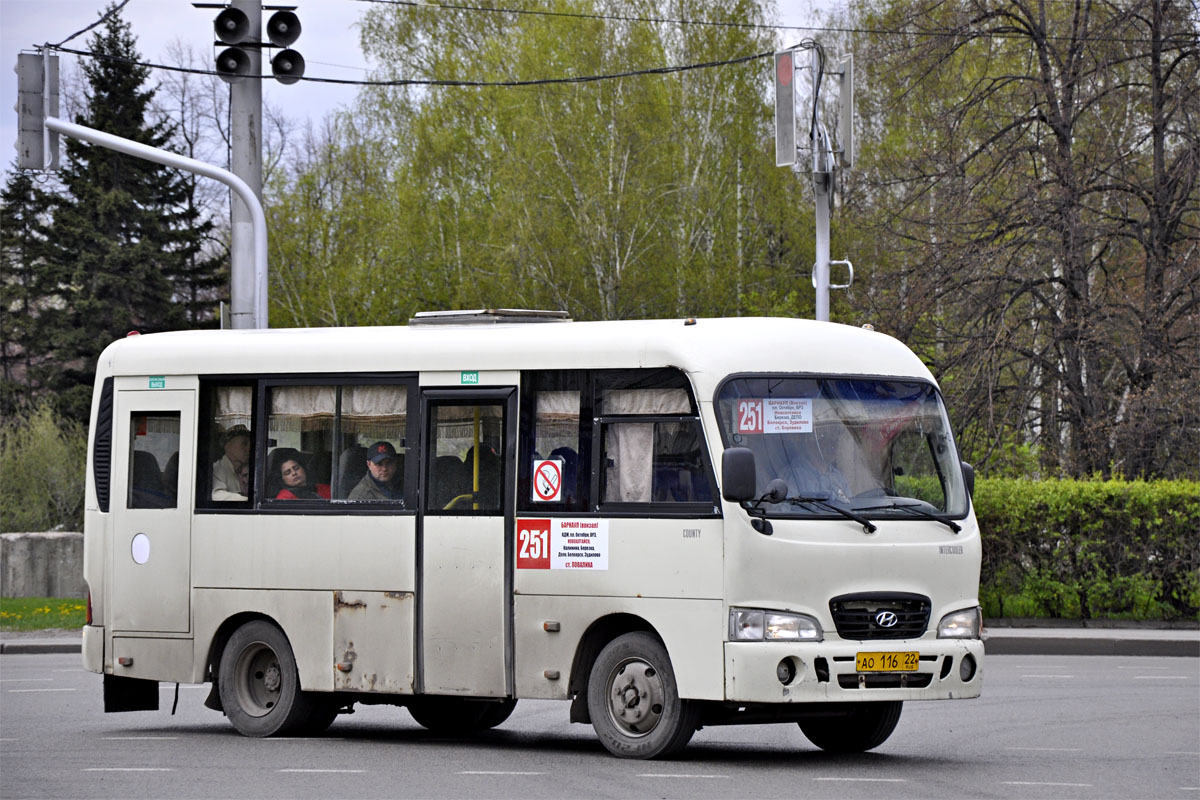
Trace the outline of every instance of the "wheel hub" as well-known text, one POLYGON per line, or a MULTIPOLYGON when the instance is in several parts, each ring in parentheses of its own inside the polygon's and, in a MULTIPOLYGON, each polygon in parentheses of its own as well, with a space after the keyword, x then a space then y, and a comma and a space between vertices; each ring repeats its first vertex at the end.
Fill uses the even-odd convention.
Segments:
POLYGON ((281 684, 281 674, 277 664, 272 664, 265 672, 263 680, 264 688, 270 692, 277 692, 281 684))
POLYGON ((611 676, 608 703, 611 719, 623 733, 633 736, 644 736, 654 729, 662 718, 665 693, 662 680, 657 671, 651 664, 639 659, 630 659, 618 665, 611 676))

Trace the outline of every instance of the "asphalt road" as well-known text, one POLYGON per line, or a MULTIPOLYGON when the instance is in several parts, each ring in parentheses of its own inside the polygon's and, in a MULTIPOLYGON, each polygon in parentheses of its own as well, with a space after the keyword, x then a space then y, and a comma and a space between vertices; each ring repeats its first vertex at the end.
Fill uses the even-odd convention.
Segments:
POLYGON ((181 686, 177 715, 169 715, 174 686, 163 685, 160 712, 103 715, 99 676, 81 670, 78 655, 0 655, 0 797, 204 798, 217 797, 375 798, 748 797, 901 799, 906 798, 1200 798, 1200 658, 991 656, 986 663, 984 696, 976 701, 909 703, 891 740, 872 753, 852 757, 827 755, 811 746, 794 725, 719 727, 701 730, 680 759, 653 762, 625 761, 607 755, 588 726, 567 723, 567 703, 523 700, 503 727, 471 739, 449 739, 424 732, 401 708, 360 706, 355 715, 340 717, 324 738, 255 740, 238 736, 220 714, 201 707, 206 688, 181 686))

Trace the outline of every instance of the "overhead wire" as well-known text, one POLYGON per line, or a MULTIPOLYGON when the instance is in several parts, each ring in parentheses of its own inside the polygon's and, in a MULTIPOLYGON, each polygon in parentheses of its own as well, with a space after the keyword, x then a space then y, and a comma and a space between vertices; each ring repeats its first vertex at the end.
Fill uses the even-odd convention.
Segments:
MULTIPOLYGON (((491 87, 514 87, 561 84, 578 84, 646 75, 661 75, 738 64, 769 57, 774 54, 770 51, 729 59, 595 75, 520 80, 476 81, 425 79, 363 80, 301 76, 298 80, 319 83, 361 86, 397 86, 470 87, 474 88, 491 87)), ((212 70, 185 67, 141 61, 120 56, 57 46, 48 46, 54 50, 79 56, 95 58, 163 70, 217 76, 222 74, 212 70)), ((272 75, 238 76, 249 79, 273 79, 272 75)))

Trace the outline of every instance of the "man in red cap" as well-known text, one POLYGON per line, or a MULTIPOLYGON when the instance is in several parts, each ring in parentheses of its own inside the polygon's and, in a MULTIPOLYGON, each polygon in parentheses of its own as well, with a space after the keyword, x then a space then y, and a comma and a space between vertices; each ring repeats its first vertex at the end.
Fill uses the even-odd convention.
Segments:
POLYGON ((403 485, 402 464, 393 445, 385 441, 380 441, 371 445, 367 450, 367 473, 351 491, 348 499, 352 501, 380 501, 389 502, 402 501, 404 496, 403 485))

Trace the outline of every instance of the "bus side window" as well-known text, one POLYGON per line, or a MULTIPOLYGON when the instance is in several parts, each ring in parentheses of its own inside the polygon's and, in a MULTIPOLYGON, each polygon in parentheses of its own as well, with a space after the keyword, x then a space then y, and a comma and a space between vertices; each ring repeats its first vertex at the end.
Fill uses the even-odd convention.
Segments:
POLYGON ((586 371, 564 370, 548 370, 527 373, 522 387, 521 449, 518 485, 518 504, 522 511, 544 513, 550 511, 580 511, 586 509, 590 475, 589 456, 583 437, 581 419, 588 418, 590 427, 590 410, 582 407, 590 375, 586 371), (535 468, 544 461, 556 462, 559 479, 557 492, 545 483, 538 492, 533 483, 535 468))
POLYGON ((196 495, 198 500, 203 499, 202 505, 212 505, 208 500, 221 504, 248 501, 253 491, 253 388, 248 385, 218 385, 209 388, 204 399, 208 412, 203 422, 199 445, 201 478, 197 478, 202 490, 207 484, 207 491, 196 495))
POLYGON ((178 412, 133 413, 130 429, 131 437, 129 458, 130 470, 127 509, 159 509, 176 507, 177 492, 177 473, 166 482, 160 464, 169 462, 173 456, 177 460, 180 438, 180 416, 178 412))
POLYGON ((601 393, 602 501, 606 503, 655 503, 710 502, 712 497, 704 467, 699 422, 692 416, 692 406, 686 389, 673 387, 606 390, 601 393))

